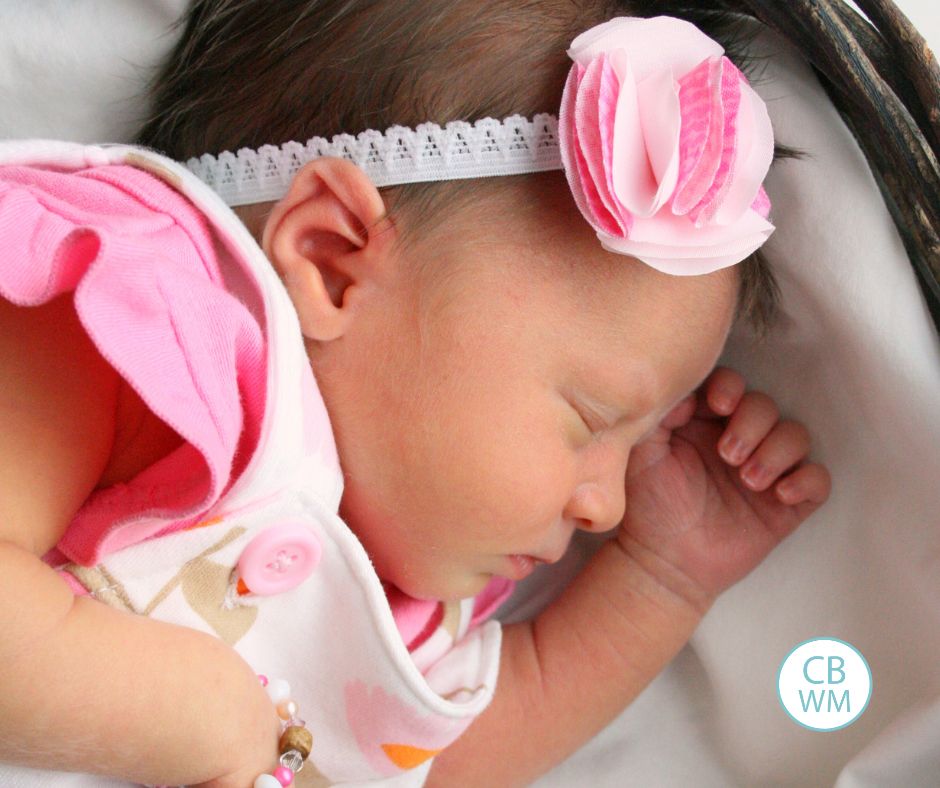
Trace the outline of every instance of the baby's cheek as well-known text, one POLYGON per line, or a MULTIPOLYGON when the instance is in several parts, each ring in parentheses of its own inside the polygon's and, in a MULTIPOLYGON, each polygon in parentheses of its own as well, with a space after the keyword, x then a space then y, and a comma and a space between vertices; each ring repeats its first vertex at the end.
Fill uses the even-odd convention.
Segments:
POLYGON ((560 517, 575 486, 575 469, 564 453, 558 454, 547 451, 520 452, 510 472, 501 480, 501 519, 510 529, 541 531, 555 523, 560 517))

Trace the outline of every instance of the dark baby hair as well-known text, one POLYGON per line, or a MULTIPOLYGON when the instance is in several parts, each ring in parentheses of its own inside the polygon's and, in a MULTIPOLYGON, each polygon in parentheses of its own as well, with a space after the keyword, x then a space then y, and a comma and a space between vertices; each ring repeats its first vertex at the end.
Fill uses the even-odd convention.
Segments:
MULTIPOLYGON (((670 13, 669 3, 598 0, 194 0, 186 18, 182 37, 152 84, 152 114, 136 140, 177 160, 224 151, 360 131, 423 123, 557 112, 570 61, 565 51, 579 33, 614 16, 670 13)), ((498 186, 478 180, 400 186, 388 191, 389 210, 406 215, 411 233, 442 213, 446 205, 498 186)), ((763 336, 777 309, 778 288, 763 256, 758 251, 736 267, 739 274, 738 315, 763 336)), ((729 55, 745 66, 732 50, 738 33, 727 17, 705 12, 693 21, 726 46, 729 55)))

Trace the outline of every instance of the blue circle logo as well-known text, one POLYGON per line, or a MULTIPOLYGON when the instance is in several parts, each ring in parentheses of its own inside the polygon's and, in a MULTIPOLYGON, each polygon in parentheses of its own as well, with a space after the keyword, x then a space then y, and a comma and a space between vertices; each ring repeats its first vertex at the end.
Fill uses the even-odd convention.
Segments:
POLYGON ((867 661, 854 646, 838 638, 822 637, 805 641, 794 648, 783 661, 778 672, 778 697, 783 708, 794 721, 810 730, 825 731, 837 730, 852 724, 866 709, 872 693, 872 675, 867 661))

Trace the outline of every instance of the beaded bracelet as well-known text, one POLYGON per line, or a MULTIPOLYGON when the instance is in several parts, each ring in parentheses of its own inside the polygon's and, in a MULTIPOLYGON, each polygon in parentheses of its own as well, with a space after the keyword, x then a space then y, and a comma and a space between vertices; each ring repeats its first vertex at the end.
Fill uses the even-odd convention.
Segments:
POLYGON ((294 775, 300 772, 312 748, 312 735, 304 726, 304 721, 297 717, 298 706, 290 697, 290 687, 287 681, 280 679, 269 680, 266 676, 259 674, 258 678, 274 704, 278 715, 282 721, 282 729, 279 741, 279 766, 270 774, 262 774, 253 782, 253 788, 286 788, 293 783, 294 775))

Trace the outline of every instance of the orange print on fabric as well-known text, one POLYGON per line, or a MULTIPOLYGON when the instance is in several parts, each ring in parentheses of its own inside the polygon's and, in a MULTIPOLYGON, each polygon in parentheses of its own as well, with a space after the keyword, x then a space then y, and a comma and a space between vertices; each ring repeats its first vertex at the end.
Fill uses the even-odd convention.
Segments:
POLYGON ((223 517, 216 517, 204 521, 198 522, 183 529, 185 531, 189 531, 211 526, 222 522, 223 517))
POLYGON ((393 744, 382 744, 381 748, 392 762, 401 769, 406 770, 416 767, 438 754, 442 750, 438 749, 430 750, 407 745, 393 744))

